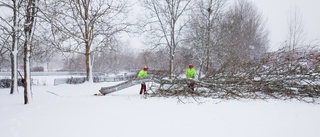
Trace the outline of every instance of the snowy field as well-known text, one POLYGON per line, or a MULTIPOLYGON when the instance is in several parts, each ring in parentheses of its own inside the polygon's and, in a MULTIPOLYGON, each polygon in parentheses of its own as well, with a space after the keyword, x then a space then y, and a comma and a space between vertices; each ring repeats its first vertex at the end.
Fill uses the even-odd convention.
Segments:
POLYGON ((135 86, 104 96, 93 96, 101 87, 113 85, 117 83, 107 82, 109 83, 97 83, 93 84, 87 83, 79 85, 39 86, 33 86, 33 95, 28 105, 23 105, 23 89, 19 87, 19 93, 12 95, 9 94, 9 89, 0 89, 0 137, 111 137, 320 137, 320 105, 310 104, 294 101, 282 101, 274 100, 264 101, 244 100, 240 101, 234 100, 221 100, 217 99, 203 100, 199 103, 193 102, 189 99, 189 103, 184 104, 180 102, 175 98, 151 98, 143 99, 138 95, 139 85, 135 86))

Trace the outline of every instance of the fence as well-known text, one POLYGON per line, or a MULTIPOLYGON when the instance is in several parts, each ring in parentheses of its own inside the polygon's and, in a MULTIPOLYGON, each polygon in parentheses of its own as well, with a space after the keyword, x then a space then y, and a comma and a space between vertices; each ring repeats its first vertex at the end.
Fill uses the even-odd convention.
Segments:
MULTIPOLYGON (((43 86, 52 85, 71 84, 80 84, 85 82, 86 78, 84 74, 82 73, 71 73, 59 72, 51 73, 46 72, 42 73, 33 73, 32 76, 32 84, 35 85, 43 86)), ((135 78, 136 74, 135 73, 131 74, 117 75, 110 76, 99 73, 95 73, 93 78, 93 82, 97 83, 102 82, 113 82, 130 80, 135 78)), ((10 73, 6 73, 2 72, 1 74, 0 72, 0 88, 10 88, 11 84, 11 82, 10 73)), ((20 81, 17 85, 22 86, 21 82, 20 81)))
MULTIPOLYGON (((105 76, 93 77, 93 81, 94 83, 105 82, 111 82, 124 81, 133 79, 137 76, 133 75, 125 75, 127 76, 117 75, 119 76, 108 77, 110 76, 105 76)), ((86 77, 72 77, 70 78, 58 78, 54 79, 54 85, 67 84, 80 84, 85 82, 86 81, 86 77)))

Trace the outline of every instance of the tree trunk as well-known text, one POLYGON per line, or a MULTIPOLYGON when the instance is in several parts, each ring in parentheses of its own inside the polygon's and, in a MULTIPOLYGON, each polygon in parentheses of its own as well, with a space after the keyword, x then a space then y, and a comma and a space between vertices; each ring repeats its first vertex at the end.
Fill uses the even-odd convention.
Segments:
POLYGON ((29 88, 30 90, 29 76, 28 72, 30 71, 29 62, 29 57, 28 44, 28 40, 25 40, 24 45, 24 77, 23 81, 24 89, 24 104, 28 104, 28 92, 30 91, 29 88))
POLYGON ((28 0, 27 2, 26 17, 24 27, 24 34, 25 38, 24 45, 24 104, 28 104, 28 93, 31 92, 31 76, 30 67, 31 49, 32 31, 34 23, 37 10, 36 5, 37 7, 37 3, 36 0, 28 0))
POLYGON ((87 73, 86 77, 87 76, 86 80, 91 83, 93 82, 92 71, 91 59, 89 47, 86 46, 86 51, 85 55, 86 61, 86 75, 87 73))
MULTIPOLYGON (((208 20, 207 27, 207 31, 206 29, 207 33, 206 46, 205 51, 206 49, 205 53, 206 52, 205 54, 206 58, 206 66, 204 72, 206 74, 208 73, 210 64, 210 53, 211 39, 211 35, 212 25, 211 21, 212 11, 213 10, 212 7, 212 2, 214 1, 210 0, 209 5, 208 12, 208 16, 207 20, 208 18, 207 22, 208 20)), ((200 74, 199 75, 200 77, 200 74)))
POLYGON ((84 37, 85 37, 84 41, 85 39, 85 45, 86 49, 85 53, 86 63, 86 70, 87 76, 86 80, 91 83, 93 83, 92 71, 91 52, 90 54, 91 50, 91 42, 88 41, 93 39, 91 38, 90 37, 90 24, 88 24, 89 16, 89 3, 90 5, 89 1, 85 1, 84 6, 83 4, 84 12, 85 35, 84 37))
POLYGON ((17 67, 17 61, 18 47, 17 49, 18 44, 18 40, 17 38, 18 34, 17 30, 18 26, 18 22, 17 20, 19 16, 19 14, 17 14, 18 10, 18 4, 17 0, 14 0, 13 3, 13 18, 12 37, 12 41, 11 58, 11 82, 12 80, 10 94, 14 94, 13 93, 18 91, 18 84, 17 67))

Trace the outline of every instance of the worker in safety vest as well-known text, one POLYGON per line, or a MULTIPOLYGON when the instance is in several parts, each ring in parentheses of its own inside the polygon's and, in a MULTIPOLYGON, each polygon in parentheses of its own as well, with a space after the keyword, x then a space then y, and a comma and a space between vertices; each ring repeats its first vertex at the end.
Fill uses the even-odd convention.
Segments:
MULTIPOLYGON (((195 69, 194 69, 192 64, 189 64, 189 66, 186 70, 185 75, 186 73, 186 78, 190 79, 194 79, 196 77, 196 73, 195 69)), ((195 83, 193 82, 189 82, 191 83, 187 83, 189 88, 194 91, 194 87, 195 83)))
MULTIPOLYGON (((148 67, 146 66, 143 67, 143 68, 138 74, 137 78, 139 79, 144 78, 148 76, 147 71, 148 71, 148 67)), ((141 93, 147 94, 146 89, 146 85, 144 81, 143 83, 142 81, 140 90, 139 94, 143 94, 141 93)))

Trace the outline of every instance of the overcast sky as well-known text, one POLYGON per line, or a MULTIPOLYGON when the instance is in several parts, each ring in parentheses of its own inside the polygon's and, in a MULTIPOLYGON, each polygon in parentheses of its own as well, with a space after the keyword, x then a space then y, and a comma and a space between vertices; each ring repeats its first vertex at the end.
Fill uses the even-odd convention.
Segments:
MULTIPOLYGON (((267 26, 270 32, 270 49, 275 50, 279 48, 286 40, 288 31, 288 21, 290 8, 293 9, 297 9, 302 15, 303 22, 305 35, 305 44, 309 44, 313 40, 317 39, 319 42, 320 38, 320 0, 248 0, 253 2, 258 8, 258 9, 267 20, 267 26)), ((135 38, 136 39, 129 40, 135 48, 143 45, 139 39, 135 38)), ((0 14, 3 14, 4 10, 8 10, 3 8, 2 9, 0 14)))
MULTIPOLYGON (((302 22, 304 27, 305 39, 305 44, 309 44, 312 41, 316 39, 320 42, 320 0, 247 0, 252 2, 258 9, 266 20, 266 26, 270 32, 269 37, 270 35, 270 48, 269 50, 273 51, 279 49, 283 45, 287 38, 288 28, 288 21, 290 13, 290 9, 294 11, 295 8, 302 16, 302 22)), ((136 45, 143 45, 140 40, 136 39, 132 39, 131 42, 136 47, 141 47, 136 45)))
POLYGON ((305 44, 309 44, 312 40, 316 39, 320 40, 320 0, 250 0, 256 5, 263 15, 267 20, 267 26, 270 32, 270 48, 273 50, 277 49, 281 44, 283 44, 286 39, 288 31, 288 21, 290 8, 293 9, 297 9, 302 15, 303 24, 304 28, 305 36, 305 44))

